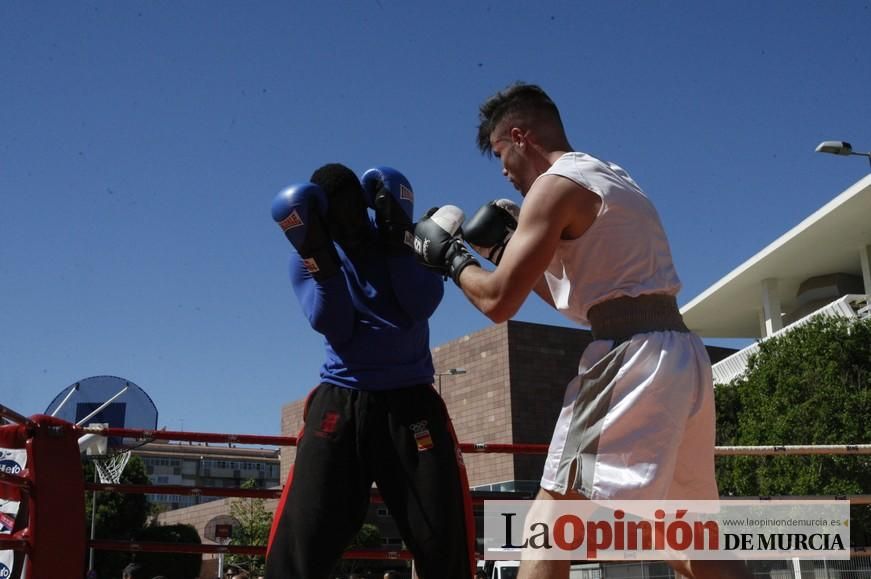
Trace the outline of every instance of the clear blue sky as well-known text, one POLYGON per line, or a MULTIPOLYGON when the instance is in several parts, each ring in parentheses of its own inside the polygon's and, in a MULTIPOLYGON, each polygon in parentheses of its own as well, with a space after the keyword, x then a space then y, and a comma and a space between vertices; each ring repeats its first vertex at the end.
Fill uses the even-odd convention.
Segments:
MULTIPOLYGON (((516 79, 541 84, 560 105, 573 147, 624 165, 654 200, 667 227, 687 301, 868 172, 868 162, 813 153, 822 139, 850 140, 857 150, 871 150, 871 4, 867 1, 594 2, 334 0, 265 2, 31 2, 7 0, 0 7, 0 402, 28 415, 42 412, 59 390, 87 376, 109 374, 130 378, 149 393, 159 408, 161 424, 173 429, 277 434, 280 405, 301 397, 317 382, 322 343, 300 314, 285 274, 289 246, 269 215, 270 199, 285 185, 304 180, 323 162, 340 161, 360 172, 376 164, 392 165, 406 173, 415 188, 420 212, 435 204, 454 203, 471 213, 490 198, 518 197, 501 175, 497 161, 481 157, 474 145, 478 106, 483 99, 516 79)), ((431 324, 433 346, 489 326, 451 284, 431 324)), ((517 316, 520 320, 571 325, 532 298, 517 316)))

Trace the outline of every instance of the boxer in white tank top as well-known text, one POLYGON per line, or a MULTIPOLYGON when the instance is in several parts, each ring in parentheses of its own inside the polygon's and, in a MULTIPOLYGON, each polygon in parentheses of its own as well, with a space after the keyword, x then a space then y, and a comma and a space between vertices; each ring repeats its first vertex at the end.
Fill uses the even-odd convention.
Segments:
MULTIPOLYGON (((570 383, 554 433, 541 484, 542 488, 562 494, 573 489, 592 499, 717 499, 717 487, 713 476, 714 418, 710 362, 699 338, 682 328, 653 327, 595 341, 587 348, 581 360, 578 377, 570 383)), ((602 198, 595 220, 579 238, 561 241, 543 275, 557 310, 582 325, 590 325, 589 309, 616 299, 646 296, 675 297, 681 286, 672 262, 669 246, 655 208, 623 168, 583 153, 575 152, 563 154, 544 174, 568 179, 602 198)))
POLYGON ((545 273, 545 278, 557 309, 581 325, 590 325, 586 315, 591 306, 621 296, 635 297, 646 294, 662 294, 676 296, 680 288, 680 282, 673 266, 668 242, 655 209, 630 176, 619 166, 601 161, 585 153, 573 152, 561 156, 543 175, 556 175, 568 179, 600 197, 601 201, 596 219, 583 235, 575 239, 561 241, 554 256, 545 273))
MULTIPOLYGON (((650 201, 621 167, 575 151, 568 142, 556 104, 536 85, 516 84, 488 99, 481 107, 477 143, 482 152, 501 159, 503 174, 525 198, 517 215, 500 202, 488 204, 463 226, 470 243, 497 266, 492 272, 479 267, 459 238, 434 219, 424 218, 414 227, 415 242, 421 261, 450 275, 473 305, 496 323, 512 318, 532 291, 573 321, 590 326, 595 340, 582 353, 577 377, 567 386, 563 407, 555 429, 536 501, 540 504, 559 499, 716 499, 718 495, 714 474, 714 404, 710 362, 701 340, 684 326, 675 298, 681 288, 661 222, 650 201)), ((717 561, 667 561, 670 566, 689 578, 751 578, 742 563, 717 561)), ((523 560, 518 578, 569 577, 569 560, 523 560)))

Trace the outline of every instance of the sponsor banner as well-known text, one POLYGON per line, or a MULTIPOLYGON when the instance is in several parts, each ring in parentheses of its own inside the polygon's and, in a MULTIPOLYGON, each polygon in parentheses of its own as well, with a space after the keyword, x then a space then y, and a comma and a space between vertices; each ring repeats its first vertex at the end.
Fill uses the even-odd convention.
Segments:
POLYGON ((19 475, 26 465, 26 459, 27 457, 25 449, 8 449, 0 448, 0 471, 4 472, 7 474, 19 475))
POLYGON ((9 501, 0 499, 0 533, 11 533, 13 529, 16 514, 19 507, 19 503, 15 501, 9 501))
POLYGON ((11 576, 11 571, 13 567, 13 560, 14 552, 10 550, 6 550, 4 551, 0 551, 0 579, 9 579, 11 576))
MULTIPOLYGON (((14 518, 18 511, 18 501, 7 500, 5 499, 0 499, 0 515, 8 515, 14 518)), ((0 519, 1 521, 6 519, 0 519)))
POLYGON ((534 502, 536 501, 485 501, 484 516, 485 559, 502 560, 528 559, 573 560, 699 560, 809 558, 849 559, 849 501, 728 500, 724 501, 608 501, 570 500, 534 502))
MULTIPOLYGON (((22 471, 26 466, 27 456, 25 449, 0 449, 0 471, 13 475, 20 475, 22 471)), ((11 532, 13 523, 19 507, 19 502, 2 499, 0 499, 0 532, 6 533, 11 532)), ((3 579, 2 568, 0 568, 0 579, 3 579)))

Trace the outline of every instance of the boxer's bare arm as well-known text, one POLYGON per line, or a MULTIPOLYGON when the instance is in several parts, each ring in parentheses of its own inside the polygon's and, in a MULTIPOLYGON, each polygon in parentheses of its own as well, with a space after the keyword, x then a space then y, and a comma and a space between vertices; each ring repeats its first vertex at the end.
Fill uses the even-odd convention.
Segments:
POLYGON ((535 290, 549 295, 543 284, 543 274, 554 254, 561 239, 577 238, 586 231, 596 218, 601 202, 600 198, 595 194, 562 177, 547 175, 538 179, 526 196, 521 210, 517 229, 511 241, 507 246, 499 266, 492 273, 476 267, 465 268, 460 277, 460 284, 468 299, 491 320, 498 323, 507 320, 516 313, 531 291, 535 290))

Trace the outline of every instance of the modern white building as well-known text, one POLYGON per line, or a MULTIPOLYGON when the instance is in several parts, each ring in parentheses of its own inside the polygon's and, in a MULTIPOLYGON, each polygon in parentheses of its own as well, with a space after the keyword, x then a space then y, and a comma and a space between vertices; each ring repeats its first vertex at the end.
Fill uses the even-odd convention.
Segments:
MULTIPOLYGON (((704 338, 739 338, 763 340, 807 320, 813 315, 825 312, 833 315, 856 316, 868 314, 868 297, 871 292, 871 174, 857 182, 690 301, 681 310, 687 325, 704 338)), ((755 349, 753 345, 714 365, 715 383, 726 383, 743 371, 750 353, 755 349)))

